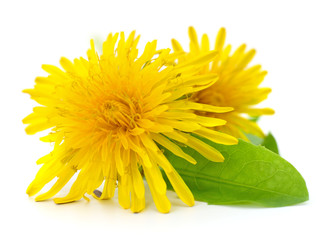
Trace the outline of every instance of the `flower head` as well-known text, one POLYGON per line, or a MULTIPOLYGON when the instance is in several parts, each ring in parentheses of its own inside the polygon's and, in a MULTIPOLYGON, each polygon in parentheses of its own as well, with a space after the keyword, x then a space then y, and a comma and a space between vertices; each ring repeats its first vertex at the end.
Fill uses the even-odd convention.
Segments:
POLYGON ((208 52, 176 66, 166 66, 174 58, 169 49, 156 51, 156 40, 147 44, 143 53, 139 57, 137 48, 138 38, 133 31, 126 40, 124 34, 110 34, 103 45, 103 54, 99 57, 95 50, 93 41, 91 41, 91 49, 87 51, 88 60, 82 58, 76 59, 72 62, 63 57, 60 61, 63 70, 54 66, 43 65, 43 69, 50 74, 46 77, 37 77, 34 89, 23 90, 41 105, 34 108, 32 113, 22 121, 28 125, 26 132, 31 134, 51 128, 51 132, 40 140, 54 143, 54 150, 36 162, 43 165, 28 188, 26 193, 33 195, 39 192, 48 182, 57 177, 57 181, 49 191, 36 197, 37 202, 53 197, 78 171, 78 175, 67 196, 53 199, 57 203, 64 203, 79 200, 87 193, 99 199, 107 199, 113 197, 116 187, 118 187, 119 204, 124 208, 130 208, 134 212, 140 212, 145 206, 145 192, 143 178, 140 171, 142 169, 152 194, 156 206, 160 212, 168 212, 171 206, 166 194, 166 184, 161 176, 160 167, 164 171, 181 200, 191 207, 194 203, 193 195, 167 159, 159 147, 163 147, 180 157, 195 164, 195 160, 184 152, 179 145, 190 146, 212 161, 222 161, 223 157, 218 151, 190 134, 192 133, 222 144, 236 144, 237 140, 233 137, 207 128, 225 124, 224 120, 196 115, 191 110, 206 112, 221 113, 232 111, 231 107, 218 107, 189 101, 185 96, 207 88, 217 81, 217 74, 198 75, 199 68, 213 58, 217 53, 208 52), (102 194, 93 191, 104 183, 102 194))
MULTIPOLYGON (((246 44, 242 45, 231 54, 231 45, 225 46, 225 39, 226 33, 224 28, 221 28, 218 33, 214 49, 218 54, 212 62, 202 68, 201 73, 207 74, 214 73, 218 75, 219 79, 216 83, 209 87, 193 94, 191 100, 199 103, 208 104, 216 106, 226 106, 233 107, 234 111, 219 115, 212 112, 199 112, 200 116, 219 117, 227 121, 227 124, 215 127, 216 129, 242 139, 248 140, 245 134, 249 133, 260 137, 264 137, 264 133, 256 123, 245 116, 256 117, 263 115, 270 115, 275 113, 271 108, 254 108, 253 106, 261 102, 266 99, 271 90, 270 88, 260 88, 259 86, 268 72, 261 70, 261 65, 247 66, 256 54, 254 49, 246 51, 246 44)), ((192 27, 189 28, 190 46, 190 51, 184 54, 179 56, 179 63, 184 62, 191 58, 202 55, 210 49, 209 38, 205 33, 202 37, 201 44, 199 43, 195 29, 192 27)), ((174 51, 180 53, 185 52, 179 43, 173 38, 172 43, 174 51)))

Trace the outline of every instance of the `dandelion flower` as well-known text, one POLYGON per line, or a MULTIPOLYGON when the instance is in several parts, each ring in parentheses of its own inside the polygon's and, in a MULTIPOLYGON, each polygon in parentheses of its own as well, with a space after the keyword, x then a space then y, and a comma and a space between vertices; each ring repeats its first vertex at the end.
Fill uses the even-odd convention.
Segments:
POLYGON ((53 142, 54 148, 52 152, 38 160, 37 164, 43 164, 27 191, 30 196, 35 195, 48 183, 55 178, 57 180, 49 191, 37 196, 34 200, 39 201, 51 198, 60 191, 74 175, 78 174, 68 194, 64 197, 54 199, 55 203, 65 203, 79 200, 88 193, 98 199, 108 199, 114 196, 115 188, 118 187, 119 204, 125 209, 129 208, 134 212, 139 212, 145 208, 145 190, 141 170, 143 170, 157 209, 164 214, 170 210, 171 205, 166 195, 166 184, 162 177, 160 168, 164 171, 181 200, 189 206, 194 205, 194 199, 189 189, 164 155, 161 149, 163 147, 180 157, 194 164, 195 160, 184 152, 180 146, 190 146, 212 161, 223 161, 223 156, 215 149, 189 134, 191 133, 224 144, 236 144, 237 140, 231 136, 207 128, 225 124, 221 119, 199 116, 191 112, 191 109, 205 112, 224 113, 232 110, 232 107, 218 107, 189 101, 186 95, 205 89, 215 83, 218 78, 215 74, 198 75, 198 69, 212 59, 217 53, 208 52, 181 64, 166 67, 173 57, 169 49, 156 51, 156 40, 147 44, 143 53, 138 57, 137 43, 139 39, 133 31, 126 40, 124 34, 110 34, 103 45, 103 52, 100 58, 96 52, 93 41, 87 53, 88 59, 80 58, 72 62, 65 58, 60 59, 62 69, 49 65, 42 65, 43 69, 50 74, 46 77, 37 77, 35 87, 23 91, 40 104, 22 122, 27 124, 26 133, 31 134, 51 128, 48 135, 40 139, 45 142, 53 142), (104 183, 102 192, 93 192, 104 183))
MULTIPOLYGON (((201 73, 207 74, 214 73, 218 75, 219 80, 210 87, 202 90, 193 94, 192 100, 198 103, 207 104, 217 106, 226 106, 233 107, 235 110, 224 114, 219 114, 211 112, 200 112, 199 115, 210 117, 219 117, 227 121, 227 124, 220 126, 216 126, 215 129, 222 131, 238 138, 248 140, 245 134, 251 134, 263 138, 264 134, 261 128, 249 117, 258 117, 262 115, 270 115, 275 113, 271 108, 256 108, 253 106, 266 99, 271 90, 270 88, 260 88, 259 86, 268 72, 262 70, 260 65, 248 66, 256 53, 254 49, 246 51, 246 44, 242 45, 231 54, 231 45, 225 46, 225 40, 226 32, 224 28, 221 28, 218 33, 214 49, 218 54, 212 62, 202 68, 201 73)), ((209 51, 209 37, 205 34, 203 35, 200 44, 194 27, 189 27, 190 51, 184 54, 179 57, 179 63, 184 62, 191 58, 197 57, 209 51)), ((174 51, 178 53, 184 52, 179 42, 173 39, 172 43, 174 51)))

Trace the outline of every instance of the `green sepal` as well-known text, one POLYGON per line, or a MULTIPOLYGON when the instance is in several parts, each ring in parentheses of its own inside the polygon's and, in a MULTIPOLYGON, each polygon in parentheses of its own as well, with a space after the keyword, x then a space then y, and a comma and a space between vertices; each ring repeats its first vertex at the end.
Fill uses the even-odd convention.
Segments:
POLYGON ((277 154, 279 154, 279 151, 278 146, 276 140, 272 134, 271 131, 264 139, 261 145, 268 149, 277 154))
POLYGON ((266 138, 261 138, 257 136, 250 134, 246 134, 246 135, 250 142, 254 144, 255 145, 261 145, 270 150, 274 152, 275 153, 279 154, 278 145, 272 133, 270 132, 264 137, 266 138))
POLYGON ((260 116, 255 116, 257 117, 250 117, 249 120, 257 123, 260 119, 260 116))

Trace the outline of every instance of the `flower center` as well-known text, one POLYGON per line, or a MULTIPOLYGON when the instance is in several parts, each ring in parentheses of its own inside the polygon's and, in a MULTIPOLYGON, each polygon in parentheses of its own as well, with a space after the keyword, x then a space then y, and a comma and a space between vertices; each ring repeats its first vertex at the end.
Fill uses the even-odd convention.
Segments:
POLYGON ((200 103, 218 106, 223 107, 227 106, 226 101, 226 97, 213 86, 209 88, 199 92, 193 96, 195 101, 200 103))
POLYGON ((106 100, 101 107, 102 122, 106 122, 106 129, 114 130, 115 131, 120 129, 125 131, 130 130, 136 127, 136 121, 141 118, 141 108, 136 100, 129 98, 125 98, 127 99, 106 100))

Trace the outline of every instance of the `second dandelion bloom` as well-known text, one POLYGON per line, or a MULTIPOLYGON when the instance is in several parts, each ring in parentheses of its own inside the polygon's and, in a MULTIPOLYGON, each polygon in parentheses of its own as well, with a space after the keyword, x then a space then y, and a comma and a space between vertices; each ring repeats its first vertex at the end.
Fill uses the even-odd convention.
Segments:
MULTIPOLYGON (((260 127, 253 121, 249 118, 275 114, 272 108, 256 108, 254 106, 266 99, 271 90, 270 88, 263 88, 259 87, 267 73, 268 72, 262 70, 260 65, 248 66, 255 54, 255 49, 247 51, 244 43, 231 54, 231 45, 225 45, 226 32, 223 27, 218 33, 215 44, 214 49, 218 54, 211 62, 203 67, 200 73, 207 74, 212 73, 217 74, 219 78, 217 82, 208 88, 195 93, 191 96, 191 100, 198 103, 219 106, 226 106, 233 107, 234 111, 219 115, 213 112, 198 112, 199 115, 211 117, 216 117, 227 120, 227 124, 222 126, 216 126, 215 129, 222 131, 244 140, 248 140, 246 134, 251 134, 263 138, 264 134, 260 127)), ((210 43, 207 35, 203 34, 200 44, 194 27, 189 28, 190 47, 189 51, 185 52, 179 42, 174 39, 172 41, 173 48, 175 52, 180 53, 178 60, 181 64, 189 59, 201 55, 210 50, 210 43)))
POLYGON ((145 191, 141 170, 143 170, 157 208, 161 212, 167 213, 171 206, 166 194, 166 184, 161 176, 160 167, 164 171, 181 200, 191 207, 194 203, 194 197, 181 178, 163 154, 160 148, 164 148, 195 165, 196 161, 182 150, 181 146, 190 146, 211 161, 223 162, 223 156, 216 150, 191 134, 206 138, 217 143, 230 145, 237 143, 237 139, 227 134, 215 131, 208 128, 222 126, 227 122, 217 117, 233 110, 231 107, 217 106, 190 101, 186 96, 207 89, 217 81, 218 74, 199 74, 202 67, 217 56, 217 52, 205 51, 175 66, 168 66, 168 62, 172 62, 174 57, 168 48, 157 52, 155 41, 148 43, 143 53, 138 55, 137 43, 139 39, 133 32, 126 40, 124 34, 110 34, 103 46, 103 52, 101 56, 96 53, 93 40, 87 54, 89 59, 79 58, 72 62, 63 57, 60 62, 63 69, 44 64, 43 69, 50 74, 46 77, 37 77, 35 88, 25 90, 40 106, 35 107, 32 113, 22 121, 28 125, 26 132, 31 134, 48 129, 52 131, 41 140, 54 143, 54 148, 52 152, 38 160, 37 164, 43 164, 27 191, 30 196, 37 193, 48 183, 56 177, 56 182, 49 191, 36 197, 37 202, 55 196, 78 171, 78 176, 67 196, 54 199, 56 203, 64 203, 79 200, 86 194, 90 194, 99 199, 113 198, 117 184, 120 205, 124 208, 130 208, 134 213, 143 210, 145 206, 145 191), (103 183, 104 187, 101 195, 92 193, 103 183), (203 116, 195 114, 193 111, 203 112, 203 116))

